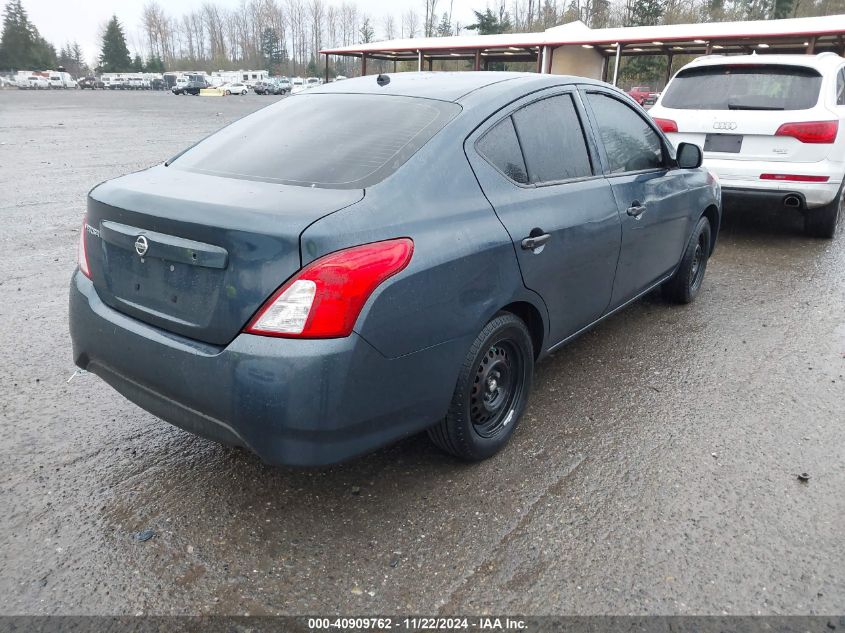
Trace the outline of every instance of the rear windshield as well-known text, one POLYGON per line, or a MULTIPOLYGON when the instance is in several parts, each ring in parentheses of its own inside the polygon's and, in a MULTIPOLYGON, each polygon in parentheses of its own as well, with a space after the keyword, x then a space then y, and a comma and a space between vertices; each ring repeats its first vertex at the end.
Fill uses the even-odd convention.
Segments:
POLYGON ((174 168, 234 178, 330 188, 363 188, 377 183, 395 171, 429 140, 461 110, 457 104, 425 99, 378 95, 326 94, 296 95, 244 118, 221 130, 171 161, 174 168))
POLYGON ((668 88, 662 102, 663 106, 676 109, 717 110, 799 110, 812 108, 817 104, 822 78, 818 72, 810 68, 791 66, 763 65, 721 65, 689 69, 679 72, 668 88))

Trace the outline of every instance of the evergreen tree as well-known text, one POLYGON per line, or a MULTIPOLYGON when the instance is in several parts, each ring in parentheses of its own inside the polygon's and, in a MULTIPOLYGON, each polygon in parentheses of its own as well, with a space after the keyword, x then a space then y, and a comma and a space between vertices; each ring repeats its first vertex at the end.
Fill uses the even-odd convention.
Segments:
POLYGON ((123 29, 115 15, 113 15, 107 26, 102 39, 102 47, 100 57, 100 66, 101 72, 125 72, 131 69, 132 64, 123 29))
POLYGON ((360 39, 360 43, 369 43, 373 41, 375 36, 375 31, 371 24, 369 17, 365 17, 359 30, 360 39))
POLYGON ((58 63, 55 48, 40 35, 36 27, 30 22, 27 14, 20 0, 9 0, 4 9, 2 36, 0 36, 0 70, 50 69, 56 67, 58 63))
POLYGON ((136 54, 132 61, 132 71, 140 73, 140 72, 144 72, 145 67, 144 64, 143 59, 140 54, 136 54))
POLYGON ((163 61, 159 55, 153 55, 149 57, 146 66, 146 71, 156 73, 165 73, 165 66, 163 61))
POLYGON ((508 12, 500 8, 499 15, 494 14, 489 7, 483 13, 475 10, 473 12, 475 15, 476 23, 465 27, 469 30, 476 30, 480 35, 497 34, 507 33, 511 31, 512 26, 508 12))
POLYGON ((276 30, 270 27, 263 28, 261 36, 261 51, 263 64, 275 73, 280 72, 281 66, 286 62, 287 58, 286 50, 280 46, 279 38, 276 30))
POLYGON ((437 28, 437 36, 441 37, 445 37, 453 35, 453 31, 451 23, 449 19, 448 13, 444 12, 441 19, 440 23, 437 28))

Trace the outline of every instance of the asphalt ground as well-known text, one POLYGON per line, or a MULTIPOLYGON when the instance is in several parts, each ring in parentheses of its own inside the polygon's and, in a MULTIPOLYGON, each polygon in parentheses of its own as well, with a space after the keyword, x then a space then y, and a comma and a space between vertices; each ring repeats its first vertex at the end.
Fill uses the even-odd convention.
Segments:
POLYGON ((825 614, 845 612, 845 240, 823 241, 802 237, 799 216, 741 209, 728 214, 700 297, 689 307, 669 306, 655 293, 608 320, 539 365, 530 406, 508 449, 484 463, 467 466, 440 453, 421 435, 346 464, 318 471, 267 467, 247 452, 223 447, 176 429, 131 404, 90 373, 74 377, 67 327, 67 293, 86 193, 96 183, 164 160, 197 139, 278 97, 175 97, 166 93, 0 91, 0 603, 2 614, 322 614, 326 613, 719 614, 825 614), (141 542, 135 534, 147 530, 154 536, 141 542))

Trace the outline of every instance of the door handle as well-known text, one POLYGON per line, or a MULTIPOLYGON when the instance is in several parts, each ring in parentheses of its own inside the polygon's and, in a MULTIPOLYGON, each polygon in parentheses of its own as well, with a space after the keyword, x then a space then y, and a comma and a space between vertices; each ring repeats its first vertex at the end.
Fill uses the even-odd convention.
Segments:
POLYGON ((647 209, 646 205, 644 205, 637 201, 634 201, 631 206, 627 210, 628 215, 638 219, 647 209))
POLYGON ((547 233, 541 233, 534 235, 534 231, 532 231, 532 235, 523 239, 521 242, 522 249, 527 250, 532 250, 537 249, 543 246, 551 239, 551 235, 547 233))

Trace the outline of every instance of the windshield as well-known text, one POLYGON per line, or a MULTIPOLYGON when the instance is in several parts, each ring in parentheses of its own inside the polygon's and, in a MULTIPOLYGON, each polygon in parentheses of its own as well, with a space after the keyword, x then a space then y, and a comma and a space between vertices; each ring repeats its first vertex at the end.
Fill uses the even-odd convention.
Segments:
POLYGON ((821 75, 813 69, 807 67, 776 65, 719 65, 683 70, 671 81, 661 104, 667 108, 705 110, 799 110, 812 108, 817 104, 822 80, 821 75))
POLYGON ((175 168, 233 178, 332 188, 361 188, 375 184, 394 172, 453 118, 461 109, 457 104, 426 99, 364 94, 303 94, 284 100, 237 121, 188 150, 170 163, 175 168))

